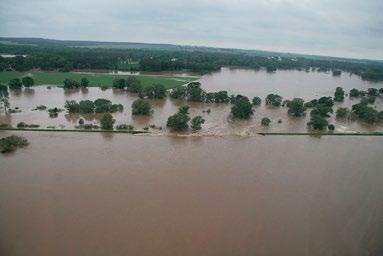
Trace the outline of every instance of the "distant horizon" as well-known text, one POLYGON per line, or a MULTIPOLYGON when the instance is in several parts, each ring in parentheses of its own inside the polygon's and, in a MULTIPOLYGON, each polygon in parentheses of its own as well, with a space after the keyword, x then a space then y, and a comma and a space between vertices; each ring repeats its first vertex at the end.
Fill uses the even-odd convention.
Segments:
POLYGON ((0 34, 9 37, 27 37, 56 38, 60 40, 73 40, 134 42, 185 45, 235 49, 262 49, 266 51, 307 54, 317 56, 329 56, 358 59, 383 60, 383 17, 381 13, 383 6, 382 0, 269 0, 191 0, 187 1, 169 0, 112 0, 108 1, 80 0, 36 0, 32 1, 22 0, 2 0, 2 7, 0 11, 0 34))
POLYGON ((102 40, 82 39, 66 39, 45 37, 33 36, 28 37, 16 36, 4 36, 0 35, 0 38, 17 39, 37 39, 48 40, 61 41, 84 42, 100 43, 127 44, 132 44, 155 45, 177 46, 184 47, 208 48, 215 49, 249 51, 254 51, 284 54, 289 54, 299 56, 315 57, 324 58, 329 58, 344 59, 355 60, 370 61, 383 62, 383 57, 382 59, 376 58, 377 59, 371 58, 361 58, 345 56, 327 55, 323 55, 311 53, 300 52, 278 51, 270 50, 266 49, 252 48, 225 47, 205 45, 181 44, 166 42, 156 42, 134 41, 125 41, 121 40, 117 41, 102 40))

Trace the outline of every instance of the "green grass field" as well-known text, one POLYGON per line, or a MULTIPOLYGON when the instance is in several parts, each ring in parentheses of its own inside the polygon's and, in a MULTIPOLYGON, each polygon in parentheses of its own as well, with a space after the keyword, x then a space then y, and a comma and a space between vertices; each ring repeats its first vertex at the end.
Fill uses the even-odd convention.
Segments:
MULTIPOLYGON (((128 75, 101 74, 82 74, 70 72, 50 72, 36 71, 24 72, 8 71, 6 72, 0 72, 0 83, 7 84, 11 79, 16 78, 21 78, 24 76, 28 75, 32 76, 35 81, 35 85, 63 85, 63 82, 66 78, 75 80, 80 81, 81 78, 86 77, 90 82, 90 87, 107 86, 112 86, 112 83, 115 78, 126 78, 128 75)), ((143 86, 149 86, 153 84, 158 83, 164 85, 168 89, 174 88, 195 80, 195 77, 182 77, 162 76, 158 76, 138 75, 137 77, 140 79, 143 86)))

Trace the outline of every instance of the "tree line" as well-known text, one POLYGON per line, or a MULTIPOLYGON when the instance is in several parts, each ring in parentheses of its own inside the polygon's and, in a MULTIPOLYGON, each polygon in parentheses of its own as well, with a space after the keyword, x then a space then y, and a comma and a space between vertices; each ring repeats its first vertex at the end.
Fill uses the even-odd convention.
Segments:
POLYGON ((25 71, 33 69, 66 71, 86 69, 124 70, 159 71, 176 71, 185 70, 203 73, 207 73, 218 70, 224 66, 232 66, 258 69, 263 68, 270 72, 280 69, 291 69, 306 70, 311 68, 315 68, 321 71, 333 71, 333 75, 338 75, 340 70, 350 72, 362 76, 362 78, 372 80, 383 80, 383 64, 378 62, 370 61, 361 61, 311 58, 306 56, 283 56, 258 54, 254 52, 228 51, 177 50, 149 49, 106 49, 96 48, 96 49, 73 47, 27 46, 28 45, 0 45, 0 52, 19 55, 14 58, 6 58, 0 57, 0 71, 12 70, 25 71), (139 65, 124 65, 132 61, 139 65))

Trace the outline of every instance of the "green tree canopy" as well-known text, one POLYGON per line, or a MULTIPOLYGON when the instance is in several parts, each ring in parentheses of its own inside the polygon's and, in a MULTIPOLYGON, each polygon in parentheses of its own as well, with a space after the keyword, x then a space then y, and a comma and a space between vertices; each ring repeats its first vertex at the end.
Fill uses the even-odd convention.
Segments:
POLYGON ((22 83, 20 79, 18 78, 13 78, 15 79, 11 79, 8 84, 9 85, 9 89, 12 90, 17 90, 22 89, 22 83))
POLYGON ((262 100, 261 99, 261 98, 256 96, 256 97, 253 98, 252 102, 254 106, 258 106, 261 105, 262 100))
POLYGON ((149 101, 144 99, 136 99, 132 104, 132 114, 135 115, 150 115, 152 111, 152 107, 149 101))
POLYGON ((189 107, 187 106, 182 106, 184 107, 180 107, 179 111, 175 114, 170 116, 167 121, 167 127, 169 127, 177 131, 182 131, 186 130, 189 126, 188 125, 188 121, 189 123, 190 119, 188 111, 189 107))
POLYGON ((323 116, 319 115, 311 115, 310 121, 307 124, 309 127, 315 130, 324 130, 328 126, 328 122, 323 116))
POLYGON ((344 97, 345 93, 343 89, 341 87, 337 87, 334 95, 334 100, 339 102, 343 102, 344 101, 344 97))
POLYGON ((269 126, 271 122, 271 119, 267 118, 269 117, 264 117, 263 119, 262 117, 261 124, 264 126, 269 126))
POLYGON ((295 98, 287 104, 288 108, 289 108, 288 111, 289 114, 295 116, 303 116, 305 112, 306 108, 304 105, 304 100, 300 98, 295 98))
POLYGON ((34 80, 33 78, 29 76, 26 76, 22 78, 22 84, 25 85, 23 86, 28 88, 33 86, 34 84, 34 80))
POLYGON ((79 112, 82 113, 94 113, 95 107, 95 105, 93 101, 87 100, 83 100, 79 102, 79 112))
POLYGON ((191 128, 194 130, 199 130, 203 127, 200 126, 205 123, 205 119, 201 116, 197 116, 192 119, 191 120, 191 128))
POLYGON ((104 129, 108 130, 113 129, 114 123, 115 123, 115 119, 113 119, 113 116, 109 113, 105 113, 107 114, 104 114, 100 120, 102 130, 103 129, 104 129))
POLYGON ((281 105, 282 101, 282 97, 276 94, 269 94, 268 96, 267 94, 266 101, 266 105, 268 105, 277 106, 277 107, 281 105))
POLYGON ((80 86, 83 88, 87 88, 89 85, 89 80, 88 79, 84 77, 85 78, 82 78, 80 82, 80 86))
POLYGON ((233 117, 233 118, 244 119, 249 119, 254 113, 253 109, 252 108, 253 106, 248 99, 242 98, 243 99, 236 100, 234 104, 231 109, 231 113, 233 117))

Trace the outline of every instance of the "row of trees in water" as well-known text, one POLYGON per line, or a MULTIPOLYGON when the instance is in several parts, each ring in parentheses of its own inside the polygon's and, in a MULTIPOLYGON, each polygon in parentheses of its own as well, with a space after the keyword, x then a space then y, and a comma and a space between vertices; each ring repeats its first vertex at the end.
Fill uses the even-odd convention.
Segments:
MULTIPOLYGON (((333 112, 334 101, 341 102, 345 99, 345 92, 342 87, 337 87, 333 97, 323 97, 306 102, 300 98, 295 98, 291 100, 283 100, 282 96, 275 94, 269 94, 265 99, 265 104, 269 106, 276 107, 284 106, 288 107, 288 115, 299 117, 305 115, 307 109, 311 109, 308 125, 311 129, 323 130, 327 128, 334 129, 333 125, 329 125, 327 120, 333 112)), ((201 88, 201 84, 197 82, 192 82, 185 86, 178 87, 170 91, 169 96, 174 99, 184 100, 193 102, 216 103, 232 103, 231 116, 235 119, 249 119, 254 113, 254 106, 259 106, 262 102, 261 97, 254 97, 251 101, 248 97, 241 95, 229 95, 227 91, 207 92, 201 88)), ((167 97, 167 93, 165 87, 159 84, 155 84, 144 88, 136 77, 131 76, 126 79, 116 79, 113 83, 113 88, 120 89, 124 89, 138 94, 141 98, 133 102, 132 107, 132 115, 150 115, 153 111, 151 104, 147 99, 159 99, 167 97)), ((378 111, 370 105, 375 103, 376 97, 383 94, 383 89, 370 88, 366 91, 360 90, 354 88, 349 93, 349 97, 361 97, 361 101, 351 107, 353 109, 339 108, 335 115, 340 118, 357 118, 369 123, 376 123, 383 120, 383 111, 378 111)), ((98 99, 94 101, 84 100, 79 102, 73 101, 66 101, 65 108, 70 113, 112 113, 123 110, 122 104, 114 104, 110 101, 106 99, 98 99)), ((181 108, 180 111, 169 117, 167 126, 177 130, 183 130, 189 127, 188 123, 191 119, 192 128, 198 130, 205 121, 200 115, 192 119, 189 117, 188 108, 181 108)), ((87 87, 89 83, 85 77, 79 82, 68 79, 65 79, 63 89, 69 89, 83 87, 87 87)), ((10 107, 7 101, 8 95, 8 91, 6 86, 0 84, 0 101, 3 108, 10 107)), ((31 86, 35 83, 25 77, 16 83, 27 84, 26 88, 31 86)), ((266 117, 262 119, 262 125, 269 125, 272 121, 266 117)), ((9 89, 15 89, 14 83, 15 79, 12 79, 9 83, 9 89)))
MULTIPOLYGON (((265 104, 272 107, 287 107, 289 116, 301 117, 305 115, 307 110, 310 109, 310 120, 307 124, 311 129, 318 130, 323 130, 327 128, 331 131, 335 129, 334 125, 329 124, 327 119, 333 112, 334 101, 340 102, 344 101, 345 93, 341 87, 337 87, 333 97, 323 97, 306 102, 300 98, 295 98, 291 100, 283 100, 282 96, 275 94, 269 94, 265 99, 265 104)), ((241 95, 231 95, 230 97, 226 91, 222 91, 211 93, 206 93, 201 87, 200 83, 193 82, 184 87, 179 87, 170 92, 170 98, 179 99, 196 102, 219 103, 232 103, 231 113, 232 119, 249 119, 254 113, 254 107, 261 105, 262 101, 261 97, 254 97, 251 101, 248 97, 241 95)), ((355 88, 350 91, 350 97, 361 97, 361 101, 352 106, 352 110, 340 107, 335 114, 339 118, 349 118, 352 116, 369 123, 375 123, 383 121, 383 111, 379 112, 369 105, 374 103, 377 96, 383 94, 383 89, 370 88, 366 91, 362 91, 358 90, 358 95, 355 88)), ((190 120, 192 129, 197 130, 201 129, 201 126, 205 121, 202 116, 197 116, 191 119, 189 115, 189 106, 182 106, 179 111, 168 118, 167 126, 175 130, 180 131, 188 129, 190 120)), ((147 96, 134 101, 132 105, 132 115, 151 115, 153 110, 147 96)), ((272 121, 268 117, 264 117, 261 122, 262 125, 268 126, 272 121)))

